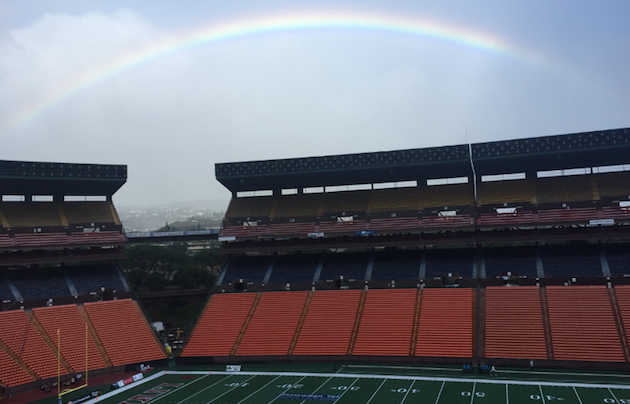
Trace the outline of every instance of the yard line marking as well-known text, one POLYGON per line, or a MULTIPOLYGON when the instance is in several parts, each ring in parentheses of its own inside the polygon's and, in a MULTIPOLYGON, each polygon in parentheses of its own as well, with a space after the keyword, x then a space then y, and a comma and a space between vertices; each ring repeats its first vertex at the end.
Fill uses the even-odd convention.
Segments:
MULTIPOLYGON (((273 403, 275 401, 281 396, 292 388, 294 387, 292 386, 288 388, 287 388, 275 398, 268 403, 269 404, 273 403)), ((296 383, 292 383, 292 385, 294 385, 302 381, 306 376, 304 376, 299 379, 298 379, 296 383)))
POLYGON ((415 383, 415 379, 411 384, 406 393, 401 402, 401 404, 404 403, 408 395, 412 388, 415 383))
POLYGON ((609 387, 608 390, 611 394, 617 403, 620 403, 619 399, 616 396, 609 387))
MULTIPOLYGON (((234 386, 233 388, 225 392, 214 399, 206 403, 207 404, 209 404, 215 401, 225 395, 229 393, 239 387, 240 386, 234 386)), ((244 381, 247 382, 257 376, 255 375, 252 376, 244 381)))
POLYGON ((582 404, 583 404, 581 399, 574 385, 573 387, 572 387, 575 394, 578 399, 579 403, 582 404))
POLYGON ((370 398, 365 404, 369 404, 380 389, 387 379, 384 379, 377 389, 370 398))
POLYGON ((471 397, 470 404, 472 404, 474 399, 476 386, 476 381, 475 383, 474 381, 473 386, 471 397))
POLYGON ((255 394, 256 394, 261 390, 268 386, 269 384, 274 382, 276 380, 282 376, 279 375, 273 379, 263 386, 248 396, 237 403, 237 404, 241 404, 241 403, 249 398, 255 394))
POLYGON ((441 395, 441 393, 443 389, 445 382, 446 381, 443 381, 437 397, 435 403, 436 404, 437 404, 441 395))
MULTIPOLYGON (((335 376, 331 376, 325 381, 314 391, 310 394, 314 394, 316 392, 335 376)), ((299 403, 301 404, 305 404, 303 403, 307 400, 304 400, 299 403)))
POLYGON ((338 398, 338 399, 333 402, 333 404, 337 403, 343 396, 344 395, 349 391, 350 391, 352 386, 360 379, 358 378, 356 378, 354 382, 349 386, 348 387, 338 398))
MULTIPOLYGON (((180 404, 188 400, 198 394, 208 389, 225 380, 226 380, 233 376, 231 375, 227 376, 229 377, 225 377, 221 379, 209 386, 195 393, 181 401, 175 404, 180 404)), ((209 374, 205 375, 208 376, 209 374)))
POLYGON ((196 382, 201 380, 208 376, 207 374, 189 383, 185 384, 184 385, 174 389, 158 397, 154 402, 156 402, 160 400, 174 392, 179 390, 181 388, 189 386, 196 382))
POLYGON ((509 404, 509 397, 508 388, 509 384, 507 383, 505 384, 506 390, 506 404, 509 404))
POLYGON ((538 385, 542 401, 542 404, 546 404, 545 401, 544 394, 542 390, 542 386, 540 385, 538 385))

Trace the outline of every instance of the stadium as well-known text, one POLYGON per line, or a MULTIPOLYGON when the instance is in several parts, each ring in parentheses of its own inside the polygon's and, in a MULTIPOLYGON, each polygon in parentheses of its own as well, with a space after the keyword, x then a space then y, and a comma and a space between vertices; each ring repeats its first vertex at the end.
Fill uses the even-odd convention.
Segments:
MULTIPOLYGON (((109 165, 0 161, 0 298, 0 385, 6 397, 85 374, 91 378, 134 372, 140 365, 188 371, 179 375, 165 370, 147 377, 147 401, 171 395, 182 403, 215 385, 210 403, 237 390, 244 394, 230 402, 268 402, 293 399, 350 402, 392 402, 383 389, 410 403, 414 393, 430 391, 431 402, 468 402, 494 394, 509 402, 508 385, 486 380, 482 391, 473 378, 455 381, 465 387, 443 390, 447 380, 416 377, 432 367, 476 375, 495 367, 502 369, 558 369, 582 375, 603 371, 627 372, 630 368, 630 160, 630 128, 430 148, 260 161, 221 163, 215 166, 216 179, 233 194, 220 231, 126 236, 111 198, 127 182, 127 166, 109 165), (229 258, 180 350, 171 353, 154 329, 119 265, 130 243, 152 243, 156 240, 217 239, 229 258), (395 376, 358 376, 373 366, 395 376), (225 375, 226 365, 241 365, 245 373, 225 375), (275 384, 282 389, 269 392, 269 398, 251 398, 275 384), (335 395, 318 389, 330 382, 335 395), (349 398, 358 391, 365 392, 365 398, 349 398), (191 388, 189 396, 172 389, 191 388), (153 380, 168 381, 153 388, 153 380)), ((601 376, 588 376, 576 383, 542 385, 524 381, 511 386, 533 401, 564 397, 553 389, 572 388, 579 402, 624 403, 627 385, 584 385, 601 376)), ((137 401, 113 397, 111 402, 137 401)))

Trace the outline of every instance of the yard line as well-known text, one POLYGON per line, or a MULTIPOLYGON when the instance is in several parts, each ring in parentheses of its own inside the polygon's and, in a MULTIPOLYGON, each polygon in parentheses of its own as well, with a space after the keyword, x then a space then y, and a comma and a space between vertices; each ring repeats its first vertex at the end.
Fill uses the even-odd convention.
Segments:
POLYGON ((436 404, 437 404, 441 395, 441 393, 443 389, 445 382, 446 381, 443 381, 437 397, 435 403, 436 404))
POLYGON ((369 404, 374 397, 381 388, 383 384, 384 384, 387 379, 384 379, 377 389, 370 398, 365 404, 369 404))
MULTIPOLYGON (((319 390, 322 387, 335 376, 331 376, 314 391, 310 394, 313 394, 319 390)), ((303 403, 307 400, 304 400, 299 403, 301 404, 305 404, 303 403)))
POLYGON ((253 393, 243 399, 236 404, 241 404, 242 402, 246 400, 252 396, 256 394, 261 390, 268 386, 268 385, 272 383, 276 380, 281 377, 280 375, 275 378, 260 388, 253 393))
POLYGON ((231 375, 227 376, 229 377, 225 377, 216 382, 209 386, 195 393, 181 401, 175 404, 180 404, 188 400, 193 397, 223 381, 233 376, 231 375))
MULTIPOLYGON (((234 386, 233 388, 225 392, 214 399, 206 403, 207 404, 209 404, 215 401, 225 395, 239 387, 240 386, 234 386)), ((246 379, 244 383, 247 382, 257 376, 255 375, 251 377, 247 379, 246 379)))
POLYGON ((506 404, 509 404, 509 400, 508 385, 510 384, 506 383, 505 385, 506 389, 506 404))
POLYGON ((401 402, 401 404, 405 401, 408 395, 416 381, 414 379, 411 384, 406 393, 401 402))
POLYGON ((298 379, 296 383, 292 383, 292 386, 286 389, 275 398, 268 403, 269 404, 270 404, 277 400, 278 398, 291 389, 298 383, 302 381, 306 376, 304 376, 299 379, 298 379))
POLYGON ((542 390, 542 386, 540 385, 538 385, 541 397, 542 403, 542 404, 546 404, 545 401, 544 394, 542 390))
POLYGON ((473 385, 472 391, 470 404, 472 404, 475 396, 476 382, 474 382, 473 385))
POLYGON ((581 399, 574 385, 573 387, 572 387, 575 394, 578 399, 579 403, 582 404, 583 404, 581 399))
MULTIPOLYGON (((174 392, 178 391, 179 389, 180 388, 176 388, 159 397, 154 401, 156 402, 160 400, 174 392)), ((207 374, 189 383, 184 385, 179 387, 187 387, 203 379, 209 375, 207 374)))
POLYGON ((340 395, 338 399, 333 402, 333 404, 334 404, 342 398, 347 392, 351 390, 351 388, 359 379, 360 378, 356 378, 354 382, 340 395))
POLYGON ((619 399, 616 396, 609 387, 608 390, 611 394, 617 403, 620 403, 619 399))

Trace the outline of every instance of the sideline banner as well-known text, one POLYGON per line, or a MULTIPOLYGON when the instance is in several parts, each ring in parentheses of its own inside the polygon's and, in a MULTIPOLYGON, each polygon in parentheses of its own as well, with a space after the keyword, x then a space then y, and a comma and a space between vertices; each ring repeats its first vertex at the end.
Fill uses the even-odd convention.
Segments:
POLYGON ((226 371, 231 372, 240 372, 241 370, 241 365, 226 365, 226 371))

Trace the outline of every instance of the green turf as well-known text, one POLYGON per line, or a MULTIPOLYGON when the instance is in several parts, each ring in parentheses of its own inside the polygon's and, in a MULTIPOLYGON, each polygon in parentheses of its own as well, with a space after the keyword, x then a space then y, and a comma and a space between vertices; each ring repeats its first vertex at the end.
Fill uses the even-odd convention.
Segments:
MULTIPOLYGON (((229 373, 213 374, 219 370, 224 370, 225 366, 193 367, 198 373, 203 368, 204 374, 168 373, 162 377, 137 385, 126 391, 107 399, 99 399, 97 403, 114 404, 124 403, 189 404, 213 403, 218 404, 265 404, 269 403, 288 404, 311 403, 314 394, 332 400, 327 402, 362 404, 398 403, 463 404, 630 404, 630 381, 624 374, 616 375, 601 373, 530 372, 526 370, 513 370, 501 369, 496 377, 466 373, 453 367, 434 368, 401 366, 397 367, 344 367, 327 364, 306 365, 302 364, 273 364, 269 365, 248 365, 243 368, 244 372, 268 372, 263 374, 229 373), (610 388, 603 386, 587 387, 587 383, 606 383, 610 388), (308 370, 310 374, 279 374, 290 372, 303 372, 308 370), (560 385, 567 380, 577 385, 560 385), (208 374, 208 368, 214 368, 208 374)), ((64 397, 63 401, 83 395, 97 387, 92 385, 86 390, 76 392, 64 397)), ((39 400, 40 404, 55 403, 55 399, 39 400)), ((101 386, 105 391, 109 391, 109 386, 101 386)))

